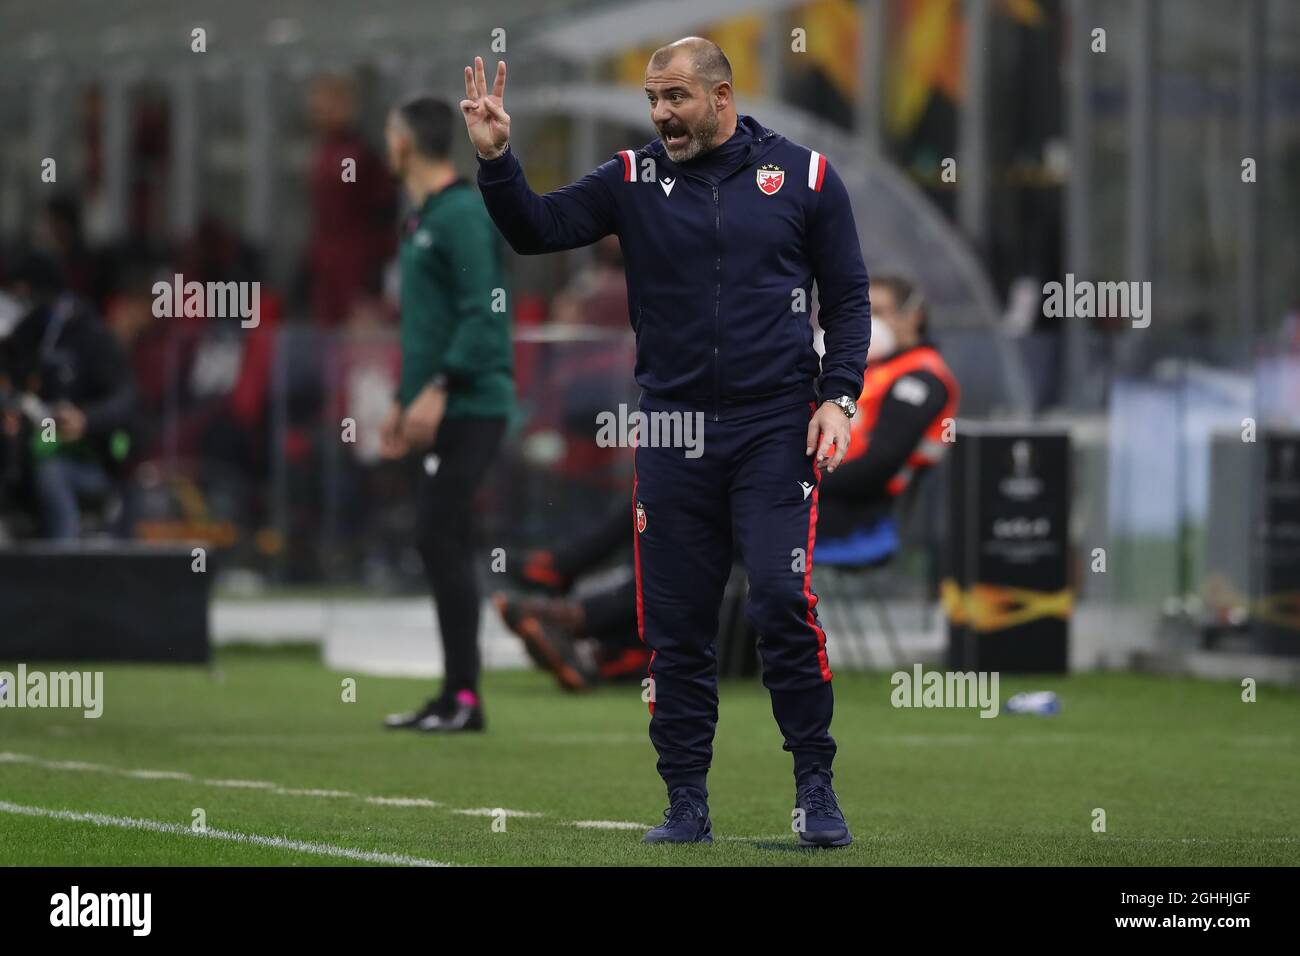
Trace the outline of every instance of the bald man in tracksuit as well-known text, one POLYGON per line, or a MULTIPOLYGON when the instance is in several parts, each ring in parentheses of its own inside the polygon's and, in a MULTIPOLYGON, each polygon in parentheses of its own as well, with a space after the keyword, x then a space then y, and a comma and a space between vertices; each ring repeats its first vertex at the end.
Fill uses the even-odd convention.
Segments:
POLYGON ((504 108, 505 64, 489 89, 480 58, 465 70, 466 97, 460 104, 479 157, 478 185, 490 215, 516 253, 541 254, 583 246, 614 232, 623 248, 642 412, 681 412, 703 423, 702 452, 643 444, 636 449, 633 512, 639 634, 651 651, 650 734, 670 797, 664 823, 647 833, 645 842, 712 842, 706 783, 718 715, 714 637, 735 543, 749 576, 748 612, 756 628, 773 712, 793 756, 796 781, 795 827, 804 846, 843 846, 852 840, 830 783, 833 756, 831 672, 811 578, 821 467, 832 470, 844 455, 869 343, 868 282, 847 191, 825 157, 735 112, 729 65, 721 50, 708 41, 690 37, 657 51, 646 70, 646 92, 659 138, 638 149, 625 149, 578 181, 541 197, 532 191, 509 144, 509 117, 504 108), (816 283, 826 354, 819 365, 808 311, 816 283))

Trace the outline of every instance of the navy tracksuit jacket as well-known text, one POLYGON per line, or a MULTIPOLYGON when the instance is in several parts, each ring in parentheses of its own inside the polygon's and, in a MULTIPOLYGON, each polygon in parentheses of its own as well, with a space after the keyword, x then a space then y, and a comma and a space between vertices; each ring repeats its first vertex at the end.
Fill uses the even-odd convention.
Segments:
POLYGON ((741 115, 733 138, 688 162, 673 163, 658 139, 639 149, 622 151, 581 180, 540 197, 532 192, 513 153, 480 162, 478 182, 488 212, 516 253, 535 254, 571 249, 616 233, 623 248, 642 411, 702 413, 703 455, 688 457, 682 448, 643 446, 636 449, 633 514, 640 636, 652 650, 651 736, 668 790, 690 785, 704 791, 717 715, 715 640, 722 594, 737 546, 749 577, 748 610, 759 636, 766 685, 798 779, 818 768, 828 776, 836 745, 829 732, 832 710, 831 674, 811 580, 819 476, 805 452, 808 421, 820 400, 861 394, 869 336, 868 280, 846 189, 824 157, 741 115), (820 362, 812 344, 810 313, 815 281, 826 354, 820 362))

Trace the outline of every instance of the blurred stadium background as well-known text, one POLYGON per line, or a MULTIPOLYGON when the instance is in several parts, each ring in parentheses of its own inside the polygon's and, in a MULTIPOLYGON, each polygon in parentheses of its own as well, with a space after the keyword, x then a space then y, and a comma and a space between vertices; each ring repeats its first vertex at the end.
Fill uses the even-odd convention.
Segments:
MULTIPOLYGON (((1295 864, 1296 695, 1288 689, 1243 707, 1241 679, 1300 684, 1300 3, 1284 0, 590 0, 368 1, 0 0, 0 346, 24 313, 13 293, 52 258, 60 286, 95 310, 128 357, 137 410, 70 550, 43 543, 20 469, 21 382, 0 384, 0 671, 58 645, 78 660, 112 658, 129 624, 162 632, 153 659, 181 656, 175 634, 199 630, 201 666, 108 663, 103 720, 66 710, 5 709, 0 724, 0 843, 19 864, 653 863, 637 840, 663 804, 636 687, 561 697, 486 608, 483 638, 492 733, 453 740, 381 732, 379 716, 408 705, 442 662, 416 549, 409 472, 379 458, 375 436, 397 376, 395 243, 402 202, 383 162, 386 109, 416 90, 461 98, 461 69, 476 54, 509 60, 513 142, 537 191, 558 187, 651 135, 640 81, 651 50, 691 32, 718 40, 733 62, 740 111, 828 155, 850 188, 869 271, 908 274, 925 287, 933 331, 962 388, 957 451, 920 486, 903 526, 901 554, 866 578, 816 576, 836 679, 837 787, 858 844, 814 860, 788 850, 788 769, 750 653, 722 653, 728 680, 711 783, 721 844, 691 861, 739 864, 1295 864), (1050 722, 891 708, 888 670, 942 661, 978 613, 1027 649, 1069 636, 1069 674, 1005 674, 1001 694, 1051 689, 1061 706, 1050 722), (952 556, 989 529, 984 499, 961 496, 977 473, 1043 494, 1028 526, 1051 513, 1050 565, 1021 607, 954 593, 952 556), (261 323, 152 316, 152 283, 178 274, 201 281, 261 281, 261 323), (1152 282, 1152 321, 1045 317, 1043 285, 1067 279, 1152 282), (1046 467, 1045 434, 1068 436, 1070 465, 1046 467), (340 680, 363 674, 357 707, 340 707, 340 680), (211 555, 198 589, 188 561, 196 543, 211 555), (955 480, 998 435, 1014 443, 955 480), (194 842, 199 811, 226 834, 194 842), (340 158, 357 159, 357 183, 339 181, 340 158), (1095 832, 1097 807, 1112 813, 1111 833, 1095 832)), ((625 290, 616 243, 557 256, 509 259, 520 411, 481 502, 485 577, 493 547, 515 560, 629 501, 630 454, 595 446, 595 414, 636 400, 625 290)), ((457 162, 472 176, 472 148, 460 142, 457 162)))
MULTIPOLYGON (((1238 655, 1255 655, 1252 675, 1294 681, 1300 637, 1294 545, 1266 535, 1264 433, 1287 446, 1300 401, 1300 6, 1286 0, 700 0, 366 3, 226 0, 223 4, 5 0, 0 45, 0 268, 14 267, 31 247, 57 256, 68 288, 92 303, 129 354, 140 402, 123 469, 99 500, 86 502, 85 538, 207 543, 213 554, 213 640, 318 640, 334 665, 413 675, 438 669, 401 471, 379 460, 373 437, 396 376, 394 241, 400 200, 383 167, 382 125, 388 105, 419 89, 459 99, 460 67, 504 30, 517 148, 538 191, 570 182, 619 149, 650 139, 640 81, 650 51, 678 35, 705 33, 730 54, 741 110, 829 155, 851 189, 869 271, 910 274, 926 288, 936 335, 962 386, 962 425, 1063 427, 1073 440, 1070 518, 1073 668, 1154 666, 1222 676, 1242 673, 1238 655), (177 272, 204 280, 259 279, 264 285, 262 326, 248 331, 210 320, 152 318, 150 285, 177 272), (1152 282, 1155 314, 1145 330, 1123 321, 1044 318, 1041 287, 1065 277, 1152 282), (358 157, 358 185, 338 182, 338 157, 358 157), (338 441, 343 417, 357 420, 357 444, 338 441), (1243 419, 1259 423, 1260 445, 1242 443, 1243 419), (1242 183, 1242 158, 1256 160, 1259 181, 1242 183), (1096 547, 1107 549, 1106 573, 1089 572, 1096 547), (57 181, 42 181, 43 158, 57 157, 57 181), (960 157, 956 183, 941 175, 946 157, 960 157), (206 30, 206 53, 191 52, 193 28, 206 30), (807 52, 791 52, 793 29, 806 30, 807 52)), ((593 444, 594 413, 635 399, 623 282, 615 246, 510 262, 521 412, 483 504, 484 546, 514 553, 550 541, 629 493, 629 455, 593 444)), ((943 476, 926 485, 882 588, 908 660, 937 660, 945 642, 940 593, 946 535, 943 476)), ((11 548, 35 537, 31 515, 9 488, 0 524, 11 548)), ((522 664, 522 656, 485 615, 487 658, 494 665, 522 664)), ((875 627, 868 629, 864 658, 841 657, 841 667, 883 660, 875 627)), ((1295 487, 1278 518, 1294 522, 1295 487)), ((11 300, 0 334, 19 318, 11 300)))

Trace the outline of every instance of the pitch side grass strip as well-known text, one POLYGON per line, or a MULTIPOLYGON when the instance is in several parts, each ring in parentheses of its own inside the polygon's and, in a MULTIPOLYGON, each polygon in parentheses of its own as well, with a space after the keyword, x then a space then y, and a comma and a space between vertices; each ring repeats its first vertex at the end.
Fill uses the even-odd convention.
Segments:
POLYGON ((372 863, 403 866, 438 867, 452 865, 433 860, 405 855, 353 849, 334 845, 216 829, 194 830, 181 825, 152 820, 29 806, 0 801, 0 812, 91 824, 96 826, 148 831, 158 833, 247 844, 269 848, 372 863))
MULTIPOLYGON (((66 760, 51 761, 25 754, 10 752, 0 752, 0 763, 19 763, 55 770, 103 773, 136 779, 192 782, 207 786, 226 788, 260 790, 282 796, 361 800, 375 805, 388 806, 437 808, 443 806, 439 802, 421 798, 368 796, 335 789, 301 788, 284 787, 269 781, 230 779, 207 779, 182 772, 117 768, 108 765, 66 760)), ((543 818, 546 813, 502 808, 479 807, 475 808, 447 808, 448 812, 461 815, 490 817, 499 814, 509 817, 524 818, 543 818)), ((564 823, 568 825, 592 828, 643 828, 643 824, 612 821, 577 821, 564 823)))

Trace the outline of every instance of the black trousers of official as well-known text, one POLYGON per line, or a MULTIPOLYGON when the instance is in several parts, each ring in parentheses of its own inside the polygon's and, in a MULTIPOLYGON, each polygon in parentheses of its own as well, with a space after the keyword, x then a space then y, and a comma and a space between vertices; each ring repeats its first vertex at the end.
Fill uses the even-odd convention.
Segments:
POLYGON ((449 698, 462 689, 477 693, 481 663, 479 644, 481 598, 474 552, 476 528, 473 506, 475 496, 499 450, 506 428, 505 418, 450 417, 443 420, 431 451, 414 455, 419 471, 417 541, 435 606, 444 651, 445 673, 442 697, 449 698))

